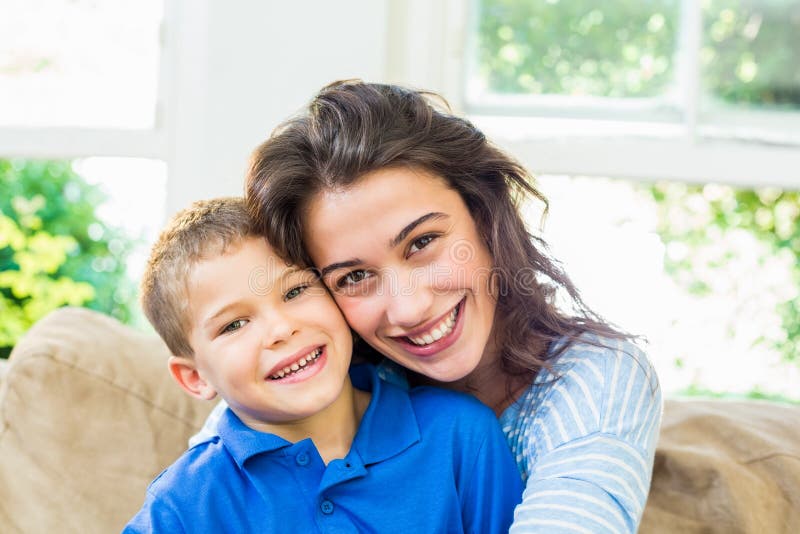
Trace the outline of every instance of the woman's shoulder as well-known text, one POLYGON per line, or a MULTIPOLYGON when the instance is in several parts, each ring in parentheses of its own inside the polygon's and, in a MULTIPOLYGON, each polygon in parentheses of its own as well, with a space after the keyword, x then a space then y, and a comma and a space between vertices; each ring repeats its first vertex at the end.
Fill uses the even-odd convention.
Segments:
POLYGON ((551 361, 551 368, 542 370, 505 419, 506 427, 511 419, 516 419, 515 426, 521 429, 527 427, 532 428, 527 437, 542 440, 541 447, 550 449, 595 433, 613 435, 646 448, 661 414, 661 393, 654 367, 642 348, 629 340, 604 338, 587 335, 565 347, 562 340, 552 349, 559 354, 551 361))
POLYGON ((554 379, 579 380, 609 393, 620 386, 620 379, 640 379, 648 384, 654 390, 658 389, 658 379, 653 364, 642 347, 629 339, 616 339, 594 335, 585 334, 564 348, 565 340, 556 343, 551 351, 558 354, 551 360, 551 369, 545 369, 537 378, 536 383, 541 384, 553 383, 554 379))

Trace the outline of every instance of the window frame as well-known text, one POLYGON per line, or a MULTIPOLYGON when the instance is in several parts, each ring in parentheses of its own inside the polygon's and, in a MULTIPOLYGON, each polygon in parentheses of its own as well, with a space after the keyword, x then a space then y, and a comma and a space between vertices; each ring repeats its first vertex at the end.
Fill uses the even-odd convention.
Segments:
POLYGON ((700 3, 693 0, 682 0, 678 63, 679 91, 676 100, 577 98, 553 95, 514 98, 501 102, 471 103, 467 92, 469 52, 472 48, 478 1, 441 0, 432 7, 418 0, 406 2, 394 0, 396 10, 404 11, 402 19, 414 21, 428 16, 430 26, 441 28, 441 37, 425 41, 426 55, 421 55, 418 34, 410 24, 405 24, 405 42, 394 43, 395 56, 417 57, 420 63, 397 73, 395 77, 412 80, 414 85, 442 92, 456 111, 464 114, 500 145, 524 162, 533 173, 616 177, 647 181, 664 179, 700 183, 715 182, 747 187, 770 186, 800 189, 800 133, 800 112, 777 112, 754 110, 701 110, 699 53, 702 40, 702 15, 700 3), (746 133, 729 127, 745 124, 746 133), (764 135, 764 129, 770 129, 778 135, 764 135))
POLYGON ((154 112, 154 125, 150 128, 135 129, 120 127, 108 127, 94 128, 75 126, 0 126, 0 158, 34 158, 73 159, 85 157, 129 157, 168 160, 170 151, 169 116, 171 111, 170 101, 173 93, 174 75, 170 66, 175 64, 174 32, 168 31, 175 27, 180 0, 163 0, 163 13, 159 31, 160 54, 157 77, 156 108, 154 112))

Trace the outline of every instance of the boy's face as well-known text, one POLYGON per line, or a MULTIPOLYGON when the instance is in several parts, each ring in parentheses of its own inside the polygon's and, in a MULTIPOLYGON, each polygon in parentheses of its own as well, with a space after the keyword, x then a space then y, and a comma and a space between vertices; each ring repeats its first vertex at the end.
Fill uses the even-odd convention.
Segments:
POLYGON ((196 395, 209 399, 219 393, 245 424, 254 428, 270 424, 301 420, 322 411, 340 396, 347 378, 352 348, 351 332, 336 304, 312 272, 288 265, 275 255, 263 238, 251 237, 221 255, 199 262, 192 271, 188 288, 191 329, 188 339, 195 353, 193 358, 176 358, 195 366, 196 395))

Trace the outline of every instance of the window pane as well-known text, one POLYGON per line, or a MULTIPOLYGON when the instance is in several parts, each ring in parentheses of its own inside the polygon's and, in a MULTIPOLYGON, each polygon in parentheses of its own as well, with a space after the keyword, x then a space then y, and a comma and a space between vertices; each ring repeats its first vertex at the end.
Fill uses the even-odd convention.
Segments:
POLYGON ((54 309, 65 305, 84 306, 101 311, 127 323, 143 324, 137 301, 137 282, 141 275, 149 246, 159 229, 163 215, 166 186, 166 165, 162 161, 127 158, 88 158, 75 161, 0 159, 0 307, 3 319, 0 323, 0 358, 6 358, 19 337, 36 321, 54 309))
MULTIPOLYGON (((536 183, 551 203, 542 234, 591 307, 630 332, 644 335, 666 392, 701 392, 774 395, 800 400, 800 302, 797 281, 800 277, 800 192, 772 188, 746 189, 714 184, 694 185, 673 182, 649 183, 591 177, 539 176, 536 183)), ((532 204, 529 219, 532 228, 538 228, 540 209, 532 204)))
POLYGON ((155 123, 159 52, 159 30, 163 0, 141 0, 134 2, 119 0, 4 0, 0 24, 0 124, 20 126, 56 126, 111 127, 142 129, 152 128, 155 123))
POLYGON ((703 5, 704 32, 701 59, 703 72, 702 82, 707 95, 717 102, 745 106, 800 109, 800 6, 800 0, 765 0, 746 2, 735 0, 707 0, 703 5))
POLYGON ((476 61, 470 74, 470 95, 478 98, 485 93, 518 94, 554 94, 576 96, 626 97, 650 97, 662 95, 669 91, 675 76, 674 56, 678 32, 680 0, 618 0, 601 3, 577 0, 479 0, 476 15, 475 50, 472 54, 476 61))

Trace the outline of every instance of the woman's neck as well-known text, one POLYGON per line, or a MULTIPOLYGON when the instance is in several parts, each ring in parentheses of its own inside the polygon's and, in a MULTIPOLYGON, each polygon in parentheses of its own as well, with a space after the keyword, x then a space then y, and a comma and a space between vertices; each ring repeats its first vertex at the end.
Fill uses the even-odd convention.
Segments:
POLYGON ((503 370, 498 357, 497 360, 482 363, 471 373, 459 381, 452 383, 453 389, 470 393, 494 411, 498 418, 508 406, 518 399, 530 383, 530 377, 510 375, 503 370))

